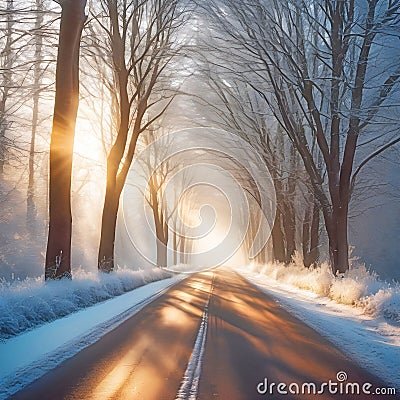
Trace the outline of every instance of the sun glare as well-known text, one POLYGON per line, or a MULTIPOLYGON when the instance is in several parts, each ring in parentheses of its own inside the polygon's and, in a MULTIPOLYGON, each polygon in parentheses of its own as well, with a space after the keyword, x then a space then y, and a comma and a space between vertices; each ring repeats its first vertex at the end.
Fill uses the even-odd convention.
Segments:
POLYGON ((74 147, 74 153, 82 157, 87 158, 93 160, 97 162, 103 162, 104 156, 101 140, 99 133, 95 132, 92 123, 87 119, 81 117, 77 119, 75 134, 74 147))

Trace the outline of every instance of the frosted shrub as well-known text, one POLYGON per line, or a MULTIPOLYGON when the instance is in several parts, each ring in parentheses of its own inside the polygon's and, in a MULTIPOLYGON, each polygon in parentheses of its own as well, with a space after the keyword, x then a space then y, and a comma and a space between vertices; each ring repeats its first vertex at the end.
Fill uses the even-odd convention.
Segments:
POLYGON ((43 279, 33 279, 29 278, 23 281, 17 281, 10 283, 4 281, 0 282, 0 340, 8 338, 81 309, 124 293, 147 283, 170 277, 169 273, 158 268, 136 271, 126 268, 118 268, 110 274, 87 272, 79 269, 73 273, 73 280, 50 281, 45 283, 43 279))
POLYGON ((334 279, 330 289, 329 296, 331 298, 339 303, 351 305, 354 305, 361 297, 365 295, 366 291, 366 286, 363 282, 353 278, 344 276, 346 277, 338 277, 334 279))
POLYGON ((329 292, 334 277, 328 264, 324 263, 317 267, 313 268, 306 268, 303 263, 300 255, 296 252, 291 263, 288 265, 281 263, 270 263, 258 268, 261 273, 273 279, 288 284, 290 284, 299 288, 312 291, 318 294, 326 296, 329 292))
POLYGON ((364 312, 369 315, 374 316, 382 315, 387 318, 391 319, 399 323, 400 323, 400 288, 398 284, 395 284, 393 287, 389 286, 385 288, 378 290, 378 292, 364 297, 358 300, 356 303, 357 306, 363 308, 364 312))
POLYGON ((296 253, 293 258, 291 263, 287 265, 280 263, 269 263, 264 265, 254 264, 249 266, 252 271, 258 272, 280 282, 294 286, 301 289, 311 291, 319 295, 326 296, 339 303, 355 306, 361 308, 365 314, 373 316, 382 316, 400 322, 400 285, 397 283, 390 284, 380 280, 375 272, 368 271, 364 265, 353 262, 350 269, 342 276, 334 276, 328 263, 323 263, 313 268, 305 268, 300 254, 296 253))
POLYGON ((322 265, 312 268, 307 268, 303 265, 302 260, 298 252, 296 252, 291 264, 289 264, 287 282, 302 289, 310 290, 317 294, 326 296, 329 292, 331 284, 334 278, 328 264, 324 263, 322 265))
POLYGON ((339 303, 353 305, 357 305, 360 299, 369 293, 376 291, 381 287, 382 283, 378 281, 376 274, 367 270, 364 265, 352 266, 342 277, 339 276, 335 278, 330 290, 330 297, 339 303))

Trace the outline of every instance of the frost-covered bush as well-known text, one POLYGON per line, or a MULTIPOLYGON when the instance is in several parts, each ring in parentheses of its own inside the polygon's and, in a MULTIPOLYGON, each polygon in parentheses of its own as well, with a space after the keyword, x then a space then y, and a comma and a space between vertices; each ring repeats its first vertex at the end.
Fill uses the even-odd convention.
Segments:
POLYGON ((351 267, 345 274, 338 276, 334 276, 328 264, 324 263, 314 268, 307 268, 304 266, 300 255, 296 254, 293 258, 292 262, 288 265, 280 263, 270 263, 263 265, 257 264, 253 264, 249 266, 251 270, 265 275, 277 281, 294 286, 301 289, 309 290, 317 294, 328 297, 338 303, 350 305, 362 308, 364 313, 373 316, 382 316, 400 322, 400 285, 396 282, 390 283, 379 280, 377 274, 366 269, 364 265, 357 264, 354 260, 351 267))
POLYGON ((382 315, 386 318, 391 319, 399 323, 400 323, 400 286, 397 284, 392 285, 388 284, 387 286, 383 288, 378 290, 377 292, 363 297, 356 302, 356 305, 363 308, 365 313, 373 316, 382 315))
POLYGON ((328 264, 324 263, 316 268, 305 268, 297 252, 292 262, 288 265, 281 263, 269 263, 264 265, 256 264, 251 265, 252 270, 268 276, 273 279, 283 283, 292 285, 302 289, 309 290, 326 297, 329 293, 334 277, 328 264))
POLYGON ((118 268, 112 274, 86 272, 81 269, 73 273, 73 280, 65 280, 44 282, 43 278, 29 278, 23 281, 5 282, 0 282, 0 339, 5 339, 69 314, 78 310, 119 295, 145 284, 170 277, 169 273, 158 268, 136 271, 126 268, 118 268))
POLYGON ((354 305, 362 298, 370 293, 373 293, 382 286, 383 282, 379 282, 376 274, 367 270, 364 265, 357 265, 351 267, 343 276, 339 276, 334 279, 331 286, 329 296, 331 298, 339 303, 354 305))

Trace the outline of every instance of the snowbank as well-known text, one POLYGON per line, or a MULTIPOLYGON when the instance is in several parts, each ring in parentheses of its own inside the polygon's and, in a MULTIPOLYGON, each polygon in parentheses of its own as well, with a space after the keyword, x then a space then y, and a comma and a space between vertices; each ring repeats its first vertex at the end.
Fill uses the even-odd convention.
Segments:
POLYGON ((249 267, 251 271, 266 275, 268 277, 280 282, 302 289, 309 290, 319 295, 328 297, 338 303, 349 305, 361 308, 365 314, 375 317, 382 316, 393 320, 400 323, 400 284, 396 282, 391 283, 379 280, 378 275, 366 269, 365 265, 357 264, 355 260, 350 269, 342 276, 334 276, 328 264, 324 263, 314 268, 308 268, 304 267, 300 256, 296 254, 291 264, 287 265, 279 263, 259 264, 251 264, 249 267))
POLYGON ((0 340, 6 339, 43 324, 57 319, 84 308, 122 294, 145 284, 170 277, 171 274, 158 268, 136 271, 126 268, 118 268, 112 274, 98 273, 89 273, 82 270, 76 271, 73 275, 73 280, 65 280, 46 282, 41 278, 10 282, 0 281, 0 340))
POLYGON ((173 277, 148 284, 123 294, 73 313, 11 338, 0 343, 0 400, 7 399, 13 394, 69 358, 96 341, 159 297, 171 287, 186 277, 186 275, 174 275, 173 277))

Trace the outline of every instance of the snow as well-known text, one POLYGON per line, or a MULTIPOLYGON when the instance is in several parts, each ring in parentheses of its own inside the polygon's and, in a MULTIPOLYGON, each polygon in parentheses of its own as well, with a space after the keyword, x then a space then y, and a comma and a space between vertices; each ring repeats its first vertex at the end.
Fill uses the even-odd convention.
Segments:
POLYGON ((272 279, 285 284, 289 284, 300 289, 309 290, 319 295, 328 297, 338 303, 350 305, 361 309, 364 314, 376 317, 380 316, 391 319, 395 322, 400 323, 400 284, 395 281, 391 282, 381 281, 375 272, 372 272, 366 269, 365 265, 359 264, 357 259, 353 259, 351 263, 351 267, 344 275, 338 276, 334 276, 329 265, 324 263, 314 268, 308 268, 304 267, 301 257, 297 252, 289 266, 281 263, 252 264, 248 267, 253 271, 258 272, 272 279))
POLYGON ((92 305, 122 294, 147 283, 170 277, 171 274, 158 268, 143 270, 134 270, 126 268, 118 268, 111 274, 87 272, 81 269, 73 272, 73 280, 65 280, 44 282, 43 278, 34 279, 30 278, 20 281, 7 282, 0 280, 0 340, 9 338, 92 305))
POLYGON ((186 277, 185 275, 175 275, 174 277, 151 283, 124 294, 73 313, 43 325, 35 329, 10 338, 0 343, 0 399, 5 399, 73 355, 93 343, 148 304, 160 296, 170 287, 186 277))
MULTIPOLYGON (((400 389, 399 363, 400 359, 400 324, 393 319, 385 318, 381 312, 385 307, 392 310, 396 320, 399 315, 398 298, 394 296, 389 287, 379 290, 373 295, 365 296, 368 292, 368 285, 364 280, 356 276, 354 271, 343 278, 333 278, 333 282, 327 284, 327 271, 323 269, 308 271, 308 280, 305 271, 299 272, 294 265, 288 268, 293 268, 285 273, 277 265, 251 266, 236 269, 241 275, 267 294, 275 298, 282 306, 314 329, 333 343, 357 363, 382 379, 389 385, 400 389), (361 298, 367 303, 363 308, 361 298), (371 303, 375 305, 369 310, 371 303), (343 285, 339 286, 342 279, 343 285)), ((370 287, 378 283, 371 278, 370 287)))
MULTIPOLYGON (((89 274, 82 271, 76 273, 72 281, 66 280, 47 283, 33 279, 15 283, 0 285, 0 329, 5 338, 0 342, 0 400, 6 398, 78 352, 91 344, 165 292, 168 288, 186 277, 184 273, 176 274, 170 279, 171 273, 160 270, 135 271, 123 269, 110 274, 89 274), (10 321, 12 329, 4 329, 10 321), (145 282, 159 280, 146 285, 145 282), (133 290, 137 285, 145 285, 133 290)), ((284 307, 331 341, 347 355, 392 386, 400 389, 400 378, 398 371, 400 356, 400 290, 398 284, 382 282, 376 276, 361 266, 355 266, 343 277, 334 277, 325 264, 313 269, 305 268, 295 259, 288 267, 280 264, 252 265, 235 269, 243 276, 275 299, 284 307)), ((187 397, 195 394, 200 376, 207 328, 207 306, 204 313, 190 361, 184 376, 179 394, 187 397)), ((175 268, 181 272, 197 270, 193 266, 181 265, 175 268)))

